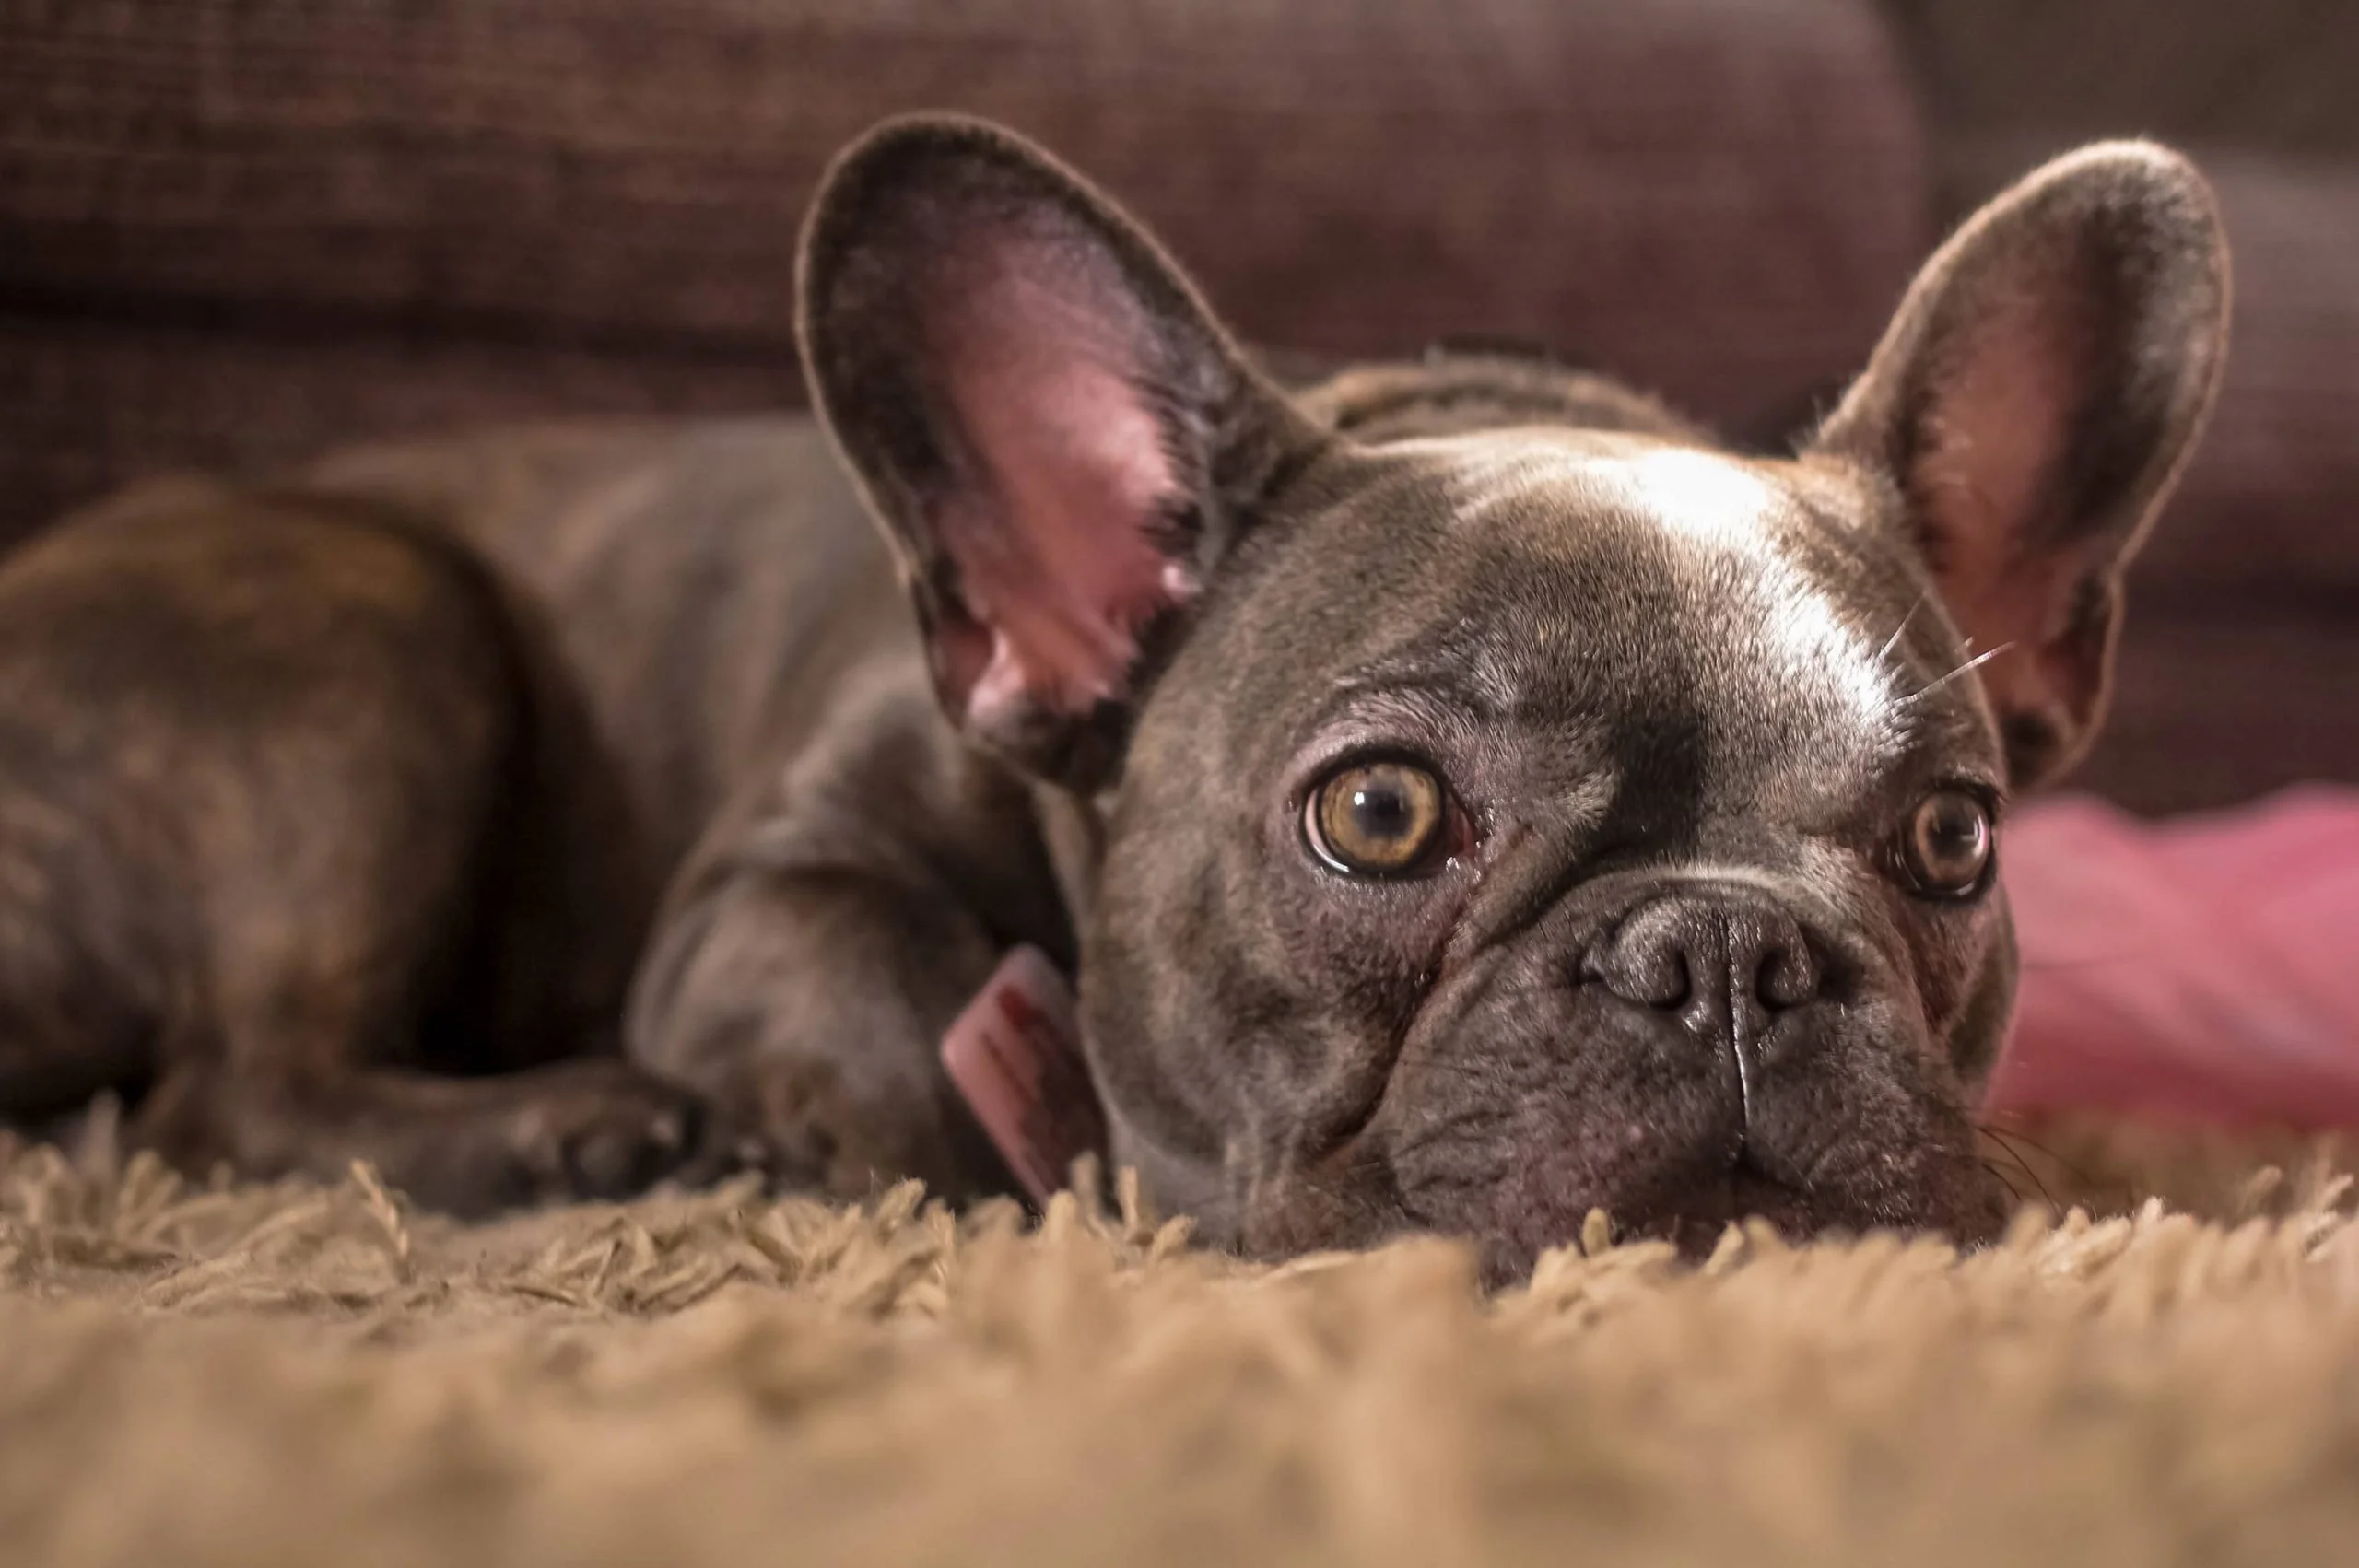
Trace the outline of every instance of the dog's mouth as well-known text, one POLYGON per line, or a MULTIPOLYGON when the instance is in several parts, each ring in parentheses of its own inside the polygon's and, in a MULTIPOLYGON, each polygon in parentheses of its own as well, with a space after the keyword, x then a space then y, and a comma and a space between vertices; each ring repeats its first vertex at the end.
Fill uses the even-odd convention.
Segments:
MULTIPOLYGON (((1832 1227, 1828 1212, 1838 1205, 1760 1168, 1741 1155, 1734 1162, 1690 1174, 1645 1194, 1594 1205, 1606 1216, 1613 1243, 1670 1243, 1686 1263, 1702 1263, 1720 1245, 1732 1225, 1764 1222, 1788 1241, 1805 1241, 1832 1227)), ((1586 1237, 1589 1208, 1540 1211, 1511 1199, 1499 1203, 1503 1191, 1471 1213, 1446 1203, 1427 1211, 1404 1193, 1408 1229, 1461 1237, 1476 1245, 1485 1287, 1496 1290, 1523 1282, 1542 1255, 1586 1237)))
POLYGON ((1942 1237, 1968 1248, 1994 1239, 2010 1211, 2006 1204, 1971 1182, 1911 1184, 1860 1189, 1843 1183, 1811 1185, 1779 1175, 1739 1153, 1733 1159, 1641 1183, 1639 1188, 1538 1202, 1511 1178, 1477 1183, 1402 1183, 1384 1162, 1365 1160, 1315 1173, 1299 1172, 1243 1209, 1238 1232, 1227 1243, 1247 1256, 1276 1260, 1308 1251, 1373 1246, 1411 1235, 1453 1236, 1474 1247, 1484 1287, 1494 1292, 1526 1282, 1541 1256, 1589 1240, 1590 1215, 1602 1212, 1613 1244, 1668 1243, 1684 1264, 1702 1265, 1736 1232, 1764 1225, 1788 1246, 1884 1233, 1942 1237), (1350 1170, 1369 1178, 1360 1184, 1343 1179, 1350 1170))
POLYGON ((1626 1235, 1635 1239, 1668 1241, 1689 1261, 1702 1261, 1719 1246, 1731 1226, 1753 1220, 1766 1223, 1788 1240, 1804 1240, 1826 1227, 1808 1191, 1763 1171, 1749 1159, 1741 1157, 1725 1170, 1695 1183, 1672 1200, 1632 1220, 1626 1235))
MULTIPOLYGON (((1732 1229, 1765 1224, 1788 1245, 1884 1231, 1942 1235, 1963 1246, 1989 1241, 2004 1221, 2004 1207, 1968 1191, 1923 1191, 1908 1200, 1891 1194, 1882 1202, 1844 1190, 1824 1190, 1795 1183, 1743 1157, 1624 1207, 1603 1204, 1614 1243, 1669 1243, 1686 1264, 1703 1264, 1729 1237, 1732 1229)), ((1543 1254, 1574 1241, 1579 1231, 1565 1214, 1540 1224, 1536 1215, 1494 1213, 1487 1223, 1427 1223, 1427 1228, 1468 1236, 1478 1246, 1485 1285, 1495 1290, 1522 1282, 1543 1254)))

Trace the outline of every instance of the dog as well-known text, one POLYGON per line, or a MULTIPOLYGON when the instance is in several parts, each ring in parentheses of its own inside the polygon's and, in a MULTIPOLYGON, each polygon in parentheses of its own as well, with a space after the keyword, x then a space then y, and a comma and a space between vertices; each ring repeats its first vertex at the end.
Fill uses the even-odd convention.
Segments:
POLYGON ((1473 1238, 1491 1273, 1511 1276, 1598 1211, 1694 1251, 1743 1214, 1797 1235, 1885 1227, 1990 1235, 2006 1195, 1975 1154, 1973 1105, 2009 1024, 2015 961, 1997 848, 2007 801, 2063 771, 2100 722, 2129 563, 2199 437, 2225 351, 2226 248, 2207 185, 2178 155, 2142 142, 2093 146, 2040 169, 1966 223, 1923 267, 1859 379, 1790 456, 1741 455, 1639 392, 1550 364, 1478 354, 1356 368, 1292 389, 1259 369, 1157 243, 1079 175, 1005 129, 929 115, 886 123, 839 158, 806 218, 797 281, 800 342, 818 420, 549 427, 337 455, 272 484, 170 480, 110 500, 49 532, 0 569, 0 1109, 30 1124, 115 1090, 135 1137, 183 1166, 332 1175, 364 1158, 422 1202, 458 1212, 604 1194, 743 1158, 788 1186, 850 1194, 906 1176, 957 1201, 1009 1189, 1011 1172, 943 1067, 943 1035, 1011 949, 1035 948, 1069 976, 1112 1159, 1215 1246, 1275 1256, 1430 1230, 1473 1238))

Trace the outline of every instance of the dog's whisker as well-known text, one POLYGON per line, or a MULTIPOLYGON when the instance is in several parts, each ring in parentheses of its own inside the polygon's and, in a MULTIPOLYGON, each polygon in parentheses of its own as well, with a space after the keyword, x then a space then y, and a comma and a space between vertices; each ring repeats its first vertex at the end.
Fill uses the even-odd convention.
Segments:
MULTIPOLYGON (((2057 1206, 2053 1194, 2036 1170, 2015 1151, 2002 1141, 1995 1141, 2011 1164, 2025 1176, 2038 1191, 2043 1200, 2052 1208, 2057 1206)), ((2009 1187, 2011 1192, 2016 1189, 1999 1169, 1998 1163, 1988 1156, 1978 1154, 1976 1158, 2009 1187)))
POLYGON ((2015 1148, 2015 1144, 2022 1144, 2053 1161, 2083 1188, 2095 1188, 2097 1184, 2088 1171, 2020 1130, 2003 1130, 1991 1123, 1978 1123, 1978 1129, 2008 1152, 2028 1172, 2032 1170, 2030 1164, 2015 1148))
POLYGON ((1951 682, 1971 672, 2013 648, 2015 644, 2012 639, 1974 656, 1903 699, 1902 706, 1913 706, 1951 682))
MULTIPOLYGON (((2001 1166, 1995 1162, 1985 1158, 1978 1158, 1976 1163, 2008 1190, 2013 1204, 2019 1206, 2024 1202, 2024 1194, 2001 1166)), ((2054 1204, 2043 1187, 2041 1193, 2043 1199, 2052 1208, 2054 1204)))
POLYGON ((1881 663, 1889 659, 1913 622, 1915 616, 1924 606, 1929 597, 1926 593, 1921 592, 1886 642, 1879 650, 1876 661, 1881 663))

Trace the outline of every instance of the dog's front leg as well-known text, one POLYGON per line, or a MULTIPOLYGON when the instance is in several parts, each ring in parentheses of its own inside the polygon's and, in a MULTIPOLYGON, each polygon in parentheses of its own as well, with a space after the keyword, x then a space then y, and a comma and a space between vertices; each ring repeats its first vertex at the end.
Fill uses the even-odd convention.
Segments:
POLYGON ((1002 946, 985 921, 940 883, 867 867, 815 865, 737 869, 668 923, 645 970, 632 1012, 631 1053, 649 1069, 705 1094, 718 1123, 710 1145, 725 1159, 767 1169, 776 1186, 856 1199, 896 1179, 916 1176, 935 1195, 959 1202, 1010 1189, 1010 1177, 940 1066, 942 1035, 993 969, 1002 946))

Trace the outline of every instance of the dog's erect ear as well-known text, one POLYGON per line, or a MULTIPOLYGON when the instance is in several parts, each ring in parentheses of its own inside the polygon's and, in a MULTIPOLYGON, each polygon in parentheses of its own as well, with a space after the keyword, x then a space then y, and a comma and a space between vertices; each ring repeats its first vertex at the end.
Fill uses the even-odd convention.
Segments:
POLYGON ((1077 176, 1012 134, 976 121, 932 115, 887 123, 845 152, 824 181, 803 235, 797 322, 812 393, 840 452, 900 550, 945 708, 974 737, 1040 774, 1080 789, 1100 784, 1117 763, 1142 682, 1285 453, 1314 437, 1309 424, 1249 367, 1178 270, 1143 232, 1077 176))
POLYGON ((1978 671, 2002 729, 2013 782, 2022 788, 2053 776, 2078 757, 2102 716, 2119 613, 2121 572, 2176 481, 2212 404, 2226 344, 2227 252, 2208 185, 2183 158, 2150 144, 2101 144, 2055 160, 1993 201, 1959 230, 1919 274, 1866 371, 1821 429, 1813 450, 1861 462, 1894 481, 1952 619, 1987 661, 1978 671))

